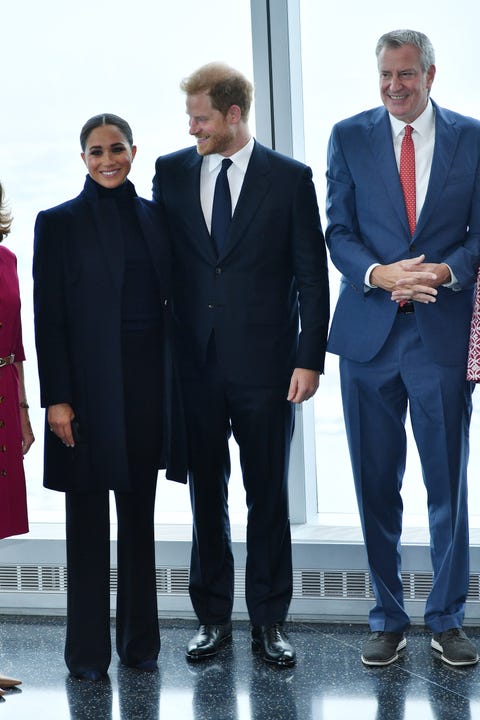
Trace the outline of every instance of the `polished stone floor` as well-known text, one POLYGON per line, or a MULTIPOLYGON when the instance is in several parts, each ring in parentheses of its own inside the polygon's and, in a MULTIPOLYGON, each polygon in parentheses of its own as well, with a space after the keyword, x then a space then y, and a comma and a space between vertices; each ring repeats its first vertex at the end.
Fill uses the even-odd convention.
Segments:
MULTIPOLYGON (((294 623, 289 626, 290 636, 297 648, 298 662, 294 669, 280 670, 266 666, 250 647, 248 623, 235 622, 233 644, 224 647, 219 655, 199 665, 190 665, 184 658, 184 648, 195 627, 191 621, 160 620, 162 644, 159 672, 145 673, 121 667, 113 659, 108 680, 95 683, 76 680, 69 677, 63 662, 64 618, 2 616, 0 620, 0 667, 3 673, 21 677, 23 682, 19 689, 10 690, 0 701, 0 720, 240 720, 480 720, 480 666, 461 670, 449 669, 429 647, 430 636, 417 626, 409 631, 407 648, 396 663, 382 670, 362 667, 359 655, 367 628, 357 625, 294 623)), ((468 628, 469 635, 480 645, 480 628, 468 628)))

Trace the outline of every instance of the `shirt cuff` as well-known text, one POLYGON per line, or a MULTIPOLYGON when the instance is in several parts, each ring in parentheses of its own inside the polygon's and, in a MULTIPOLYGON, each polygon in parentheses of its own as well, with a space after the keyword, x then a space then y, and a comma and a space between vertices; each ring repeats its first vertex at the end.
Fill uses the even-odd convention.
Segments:
POLYGON ((453 289, 457 289, 459 288, 458 281, 450 266, 446 263, 445 263, 449 269, 451 277, 451 281, 448 283, 442 284, 442 286, 448 288, 453 289))
POLYGON ((376 288, 377 286, 371 284, 370 281, 370 277, 372 270, 380 265, 380 263, 372 263, 374 264, 370 265, 365 274, 364 280, 364 284, 368 290, 369 289, 376 288))

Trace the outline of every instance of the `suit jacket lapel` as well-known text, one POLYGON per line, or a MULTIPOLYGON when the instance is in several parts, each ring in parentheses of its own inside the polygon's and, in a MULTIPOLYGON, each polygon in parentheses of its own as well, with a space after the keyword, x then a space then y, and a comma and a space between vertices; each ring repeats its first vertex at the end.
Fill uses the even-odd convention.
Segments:
POLYGON ((185 198, 183 220, 188 227, 188 235, 198 241, 198 249, 211 263, 215 263, 217 259, 215 246, 207 227, 201 205, 200 194, 200 178, 202 163, 202 158, 193 147, 186 157, 184 163, 180 166, 178 176, 176 179, 177 184, 182 188, 182 193, 185 198))
MULTIPOLYGON (((442 188, 447 180, 458 142, 458 134, 453 123, 447 121, 441 109, 432 100, 436 114, 435 143, 432 164, 426 198, 415 229, 414 237, 421 232, 435 208, 441 193, 442 188)), ((374 121, 368 131, 372 145, 372 151, 376 159, 378 169, 399 219, 408 234, 408 224, 403 196, 391 138, 391 127, 387 111, 380 109, 378 117, 374 121)))
POLYGON ((441 195, 441 191, 447 180, 454 157, 458 142, 458 134, 454 122, 447 121, 440 108, 433 102, 435 110, 435 140, 433 156, 428 186, 424 204, 418 220, 416 231, 421 232, 435 208, 441 195))
POLYGON ((400 178, 393 145, 391 125, 387 111, 381 107, 377 116, 368 131, 372 149, 378 171, 384 185, 389 195, 393 207, 398 217, 399 222, 403 225, 408 237, 410 233, 403 194, 400 182, 400 178))

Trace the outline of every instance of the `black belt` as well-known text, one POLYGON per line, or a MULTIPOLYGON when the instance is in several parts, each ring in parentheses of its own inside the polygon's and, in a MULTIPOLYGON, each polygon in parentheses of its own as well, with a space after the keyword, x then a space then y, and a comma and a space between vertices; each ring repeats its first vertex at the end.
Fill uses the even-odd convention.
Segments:
POLYGON ((399 306, 397 312, 400 314, 410 314, 414 312, 415 311, 414 304, 412 301, 408 301, 403 304, 399 306))

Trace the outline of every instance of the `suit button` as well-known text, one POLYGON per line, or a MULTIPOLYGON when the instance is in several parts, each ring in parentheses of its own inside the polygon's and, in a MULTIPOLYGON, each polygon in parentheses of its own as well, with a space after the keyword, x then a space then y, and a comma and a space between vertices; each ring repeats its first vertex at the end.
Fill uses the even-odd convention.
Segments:
POLYGON ((216 275, 221 275, 222 273, 222 268, 220 267, 216 267, 215 270, 216 275))
POLYGON ((0 330, 3 326, 3 322, 0 321, 0 330))
POLYGON ((209 310, 210 309, 214 309, 215 305, 210 303, 208 305, 209 310))
POLYGON ((0 448, 1 452, 4 453, 8 450, 7 449, 6 445, 2 445, 0 448))
POLYGON ((410 246, 410 252, 412 252, 412 253, 416 251, 416 248, 414 243, 413 242, 410 246))
POLYGON ((1 470, 0 474, 3 478, 4 477, 7 475, 7 471, 5 470, 1 470))
POLYGON ((0 404, 4 402, 5 398, 5 396, 4 395, 0 395, 0 404))
POLYGON ((165 308, 168 304, 168 299, 164 299, 163 304, 165 308))
POLYGON ((0 420, 0 429, 3 429, 5 426, 5 422, 4 420, 0 420))

